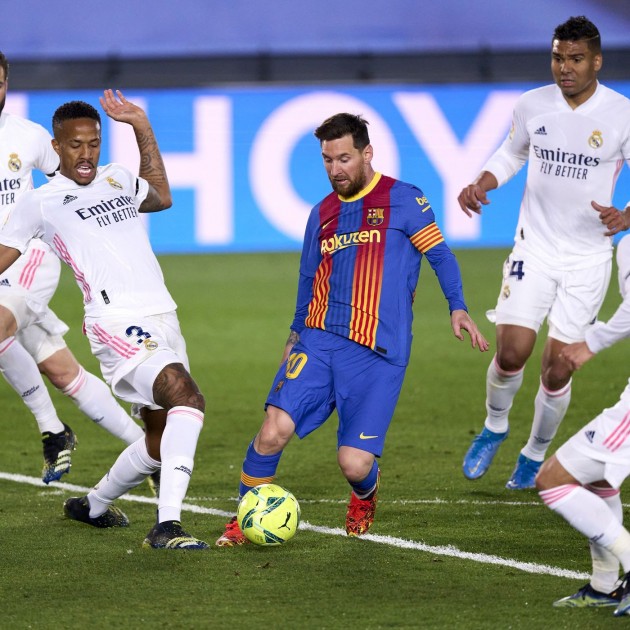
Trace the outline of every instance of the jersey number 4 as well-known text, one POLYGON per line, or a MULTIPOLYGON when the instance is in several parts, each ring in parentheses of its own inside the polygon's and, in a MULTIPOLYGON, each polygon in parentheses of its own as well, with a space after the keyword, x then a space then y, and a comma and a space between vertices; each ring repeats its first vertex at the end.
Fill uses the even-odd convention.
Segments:
POLYGON ((508 276, 514 276, 518 279, 516 280, 520 280, 524 277, 525 273, 523 270, 523 260, 516 260, 512 261, 511 268, 508 276))

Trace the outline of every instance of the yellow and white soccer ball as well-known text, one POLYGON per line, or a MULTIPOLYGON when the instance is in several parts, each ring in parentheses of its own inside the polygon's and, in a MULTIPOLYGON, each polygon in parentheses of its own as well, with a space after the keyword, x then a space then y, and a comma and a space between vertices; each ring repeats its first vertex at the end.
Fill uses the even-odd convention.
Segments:
POLYGON ((301 514, 299 504, 295 497, 291 492, 276 484, 263 484, 253 488, 242 497, 237 510, 237 518, 239 526, 245 537, 253 543, 264 546, 273 546, 283 544, 295 535, 300 521, 301 514))

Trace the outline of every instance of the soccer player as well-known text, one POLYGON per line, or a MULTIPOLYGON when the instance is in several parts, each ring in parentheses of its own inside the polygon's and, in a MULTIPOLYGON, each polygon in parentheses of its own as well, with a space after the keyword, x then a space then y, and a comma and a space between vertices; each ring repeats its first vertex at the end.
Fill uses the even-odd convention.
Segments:
POLYGON ((481 206, 489 203, 487 192, 507 182, 528 161, 527 179, 516 230, 514 247, 504 265, 503 280, 496 309, 489 314, 496 323, 496 352, 486 374, 486 418, 482 432, 475 437, 463 460, 463 473, 469 480, 484 476, 509 431, 508 414, 523 380, 524 367, 534 347, 539 329, 546 317, 549 330, 543 354, 539 389, 535 399, 531 434, 505 487, 512 489, 533 488, 535 476, 570 402, 572 366, 558 357, 565 345, 583 340, 587 330, 594 322, 607 290, 611 272, 612 236, 630 226, 629 208, 622 212, 610 205, 622 161, 630 162, 630 100, 597 82, 602 63, 600 33, 584 16, 571 18, 554 30, 551 48, 551 69, 555 84, 525 92, 516 103, 510 133, 474 182, 462 190, 457 200, 465 214, 481 213, 481 206))
MULTIPOLYGON (((592 573, 590 582, 575 593, 555 602, 555 607, 584 607, 617 606, 615 616, 630 614, 630 533, 622 526, 623 516, 620 487, 630 470, 630 380, 616 405, 604 411, 561 446, 542 466, 536 478, 536 485, 545 504, 564 518, 576 529, 588 538, 592 559, 592 573), (620 562, 625 574, 622 586, 618 586, 620 562)), ((618 243, 617 254, 620 290, 623 300, 615 313, 607 323, 598 322, 587 331, 584 341, 566 346, 562 351, 562 357, 575 371, 597 353, 630 335, 630 236, 626 236, 618 243)))
MULTIPOLYGON (((76 438, 71 428, 60 420, 41 374, 45 374, 52 384, 75 403, 92 420, 129 445, 144 435, 142 430, 116 401, 107 386, 79 364, 62 337, 69 329, 48 306, 59 282, 60 262, 41 239, 33 239, 17 262, 8 270, 0 275, 0 372, 34 415, 43 438, 44 465, 42 475, 44 483, 60 479, 71 468, 71 451, 75 448, 76 438)), ((59 157, 52 148, 50 135, 40 125, 3 111, 7 94, 9 64, 5 55, 0 52, 0 151, 3 157, 0 161, 0 224, 4 222, 18 201, 32 186, 32 169, 38 169, 52 177, 59 165, 59 157)))
POLYGON ((23 195, 0 230, 0 273, 7 269, 26 249, 31 237, 40 238, 70 267, 83 294, 85 313, 84 327, 94 355, 98 358, 104 378, 118 397, 135 405, 145 424, 146 433, 125 449, 105 476, 86 496, 67 499, 63 508, 67 517, 98 527, 128 526, 128 518, 111 503, 159 468, 162 461, 157 523, 144 540, 144 546, 156 548, 205 549, 208 545, 185 532, 180 524, 181 506, 192 474, 195 450, 204 419, 204 399, 190 375, 184 339, 181 334, 173 300, 165 286, 163 276, 139 213, 157 211, 170 207, 172 200, 167 176, 155 136, 144 110, 108 89, 99 101, 109 118, 132 125, 140 152, 140 177, 118 164, 98 166, 101 147, 101 120, 96 108, 76 100, 60 106, 53 115, 53 146, 60 159, 60 172, 48 183, 23 195))
MULTIPOLYGON (((315 131, 333 192, 312 209, 306 228, 300 264, 296 311, 282 361, 266 401, 266 413, 261 429, 247 449, 241 475, 240 497, 254 486, 273 480, 282 452, 295 432, 301 439, 322 425, 336 408, 339 419, 337 461, 352 490, 346 517, 346 533, 356 537, 367 532, 374 519, 380 473, 377 459, 381 456, 388 427, 395 409, 409 359, 412 335, 412 306, 423 254, 435 272, 450 309, 452 331, 462 341, 466 329, 474 346, 485 352, 489 346, 466 311, 458 264, 436 224, 432 208, 420 189, 374 171, 367 122, 357 115, 341 113, 325 120, 315 131)), ((217 546, 232 546, 246 542, 234 517, 216 542, 217 546)))

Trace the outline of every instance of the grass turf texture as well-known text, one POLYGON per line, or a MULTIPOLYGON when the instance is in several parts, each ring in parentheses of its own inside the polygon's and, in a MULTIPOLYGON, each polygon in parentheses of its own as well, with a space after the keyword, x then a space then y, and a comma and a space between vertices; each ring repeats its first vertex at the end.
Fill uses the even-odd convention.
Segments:
MULTIPOLYGON (((130 628, 225 628, 243 624, 266 627, 338 628, 358 625, 367 628, 604 628, 613 623, 612 609, 582 610, 552 609, 551 602, 577 590, 586 580, 528 573, 518 569, 312 531, 301 531, 288 544, 275 548, 246 547, 197 553, 142 550, 140 544, 154 521, 155 505, 118 501, 131 520, 129 529, 99 530, 63 519, 62 500, 78 492, 54 486, 43 488, 0 477, 2 627, 37 628, 58 624, 68 628, 126 626, 130 628)), ((471 314, 493 345, 484 356, 452 336, 446 304, 428 264, 423 268, 416 298, 412 359, 381 463, 383 477, 373 534, 392 537, 588 573, 590 560, 586 541, 540 503, 535 491, 514 492, 503 488, 530 430, 542 344, 537 344, 511 415, 511 434, 486 476, 474 483, 463 479, 460 460, 484 418, 485 373, 494 348, 494 330, 483 314, 495 304, 505 250, 463 250, 458 252, 471 314)), ((207 410, 187 502, 233 513, 242 457, 262 418, 262 403, 279 362, 293 312, 298 260, 296 254, 161 257, 166 280, 177 302, 194 376, 206 396, 207 410)), ((291 490, 301 503, 303 519, 313 525, 342 529, 349 490, 335 463, 336 417, 302 442, 294 440, 283 454, 276 481, 291 490)), ((624 341, 593 360, 574 376, 573 401, 550 452, 604 407, 615 403, 628 378, 623 359, 629 346, 624 341)), ((42 447, 36 425, 14 392, 1 382, 2 472, 39 477, 42 447)), ((51 393, 61 415, 80 437, 71 472, 62 481, 87 488, 97 482, 124 446, 84 418, 69 400, 55 392, 51 393)), ((81 330, 80 294, 66 269, 52 307, 72 327, 66 338, 79 360, 94 373, 101 374, 81 330)), ((222 532, 225 516, 183 512, 185 529, 210 543, 222 532)), ((619 302, 615 279, 600 317, 609 318, 619 302)), ((151 496, 144 483, 133 494, 151 496)))

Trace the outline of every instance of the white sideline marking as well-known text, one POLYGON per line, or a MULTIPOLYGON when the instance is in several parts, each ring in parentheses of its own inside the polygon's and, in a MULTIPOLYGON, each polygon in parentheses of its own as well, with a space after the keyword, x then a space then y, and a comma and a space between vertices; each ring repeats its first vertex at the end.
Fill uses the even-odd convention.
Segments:
MULTIPOLYGON (((586 580, 590 578, 590 574, 555 567, 527 562, 523 562, 497 556, 480 553, 465 552, 453 546, 434 546, 419 542, 389 536, 366 534, 357 539, 404 549, 411 549, 431 553, 437 555, 463 559, 486 564, 490 564, 508 567, 530 573, 543 574, 578 580, 586 580)), ((43 489, 72 491, 86 494, 90 488, 62 482, 52 482, 48 486, 39 478, 22 475, 0 472, 0 479, 39 487, 43 489)), ((189 512, 224 517, 231 517, 234 513, 184 502, 182 509, 189 512)), ((303 530, 329 535, 341 536, 345 537, 347 533, 343 529, 318 526, 302 521, 299 528, 303 530)), ((132 502, 152 504, 157 504, 157 498, 126 494, 119 499, 132 502)), ((428 502, 449 503, 443 500, 436 499, 428 502)), ((475 504, 485 504, 480 501, 469 501, 475 504)), ((495 504, 500 502, 489 501, 487 504, 495 504)), ((466 503, 466 501, 456 501, 455 503, 466 503)))

